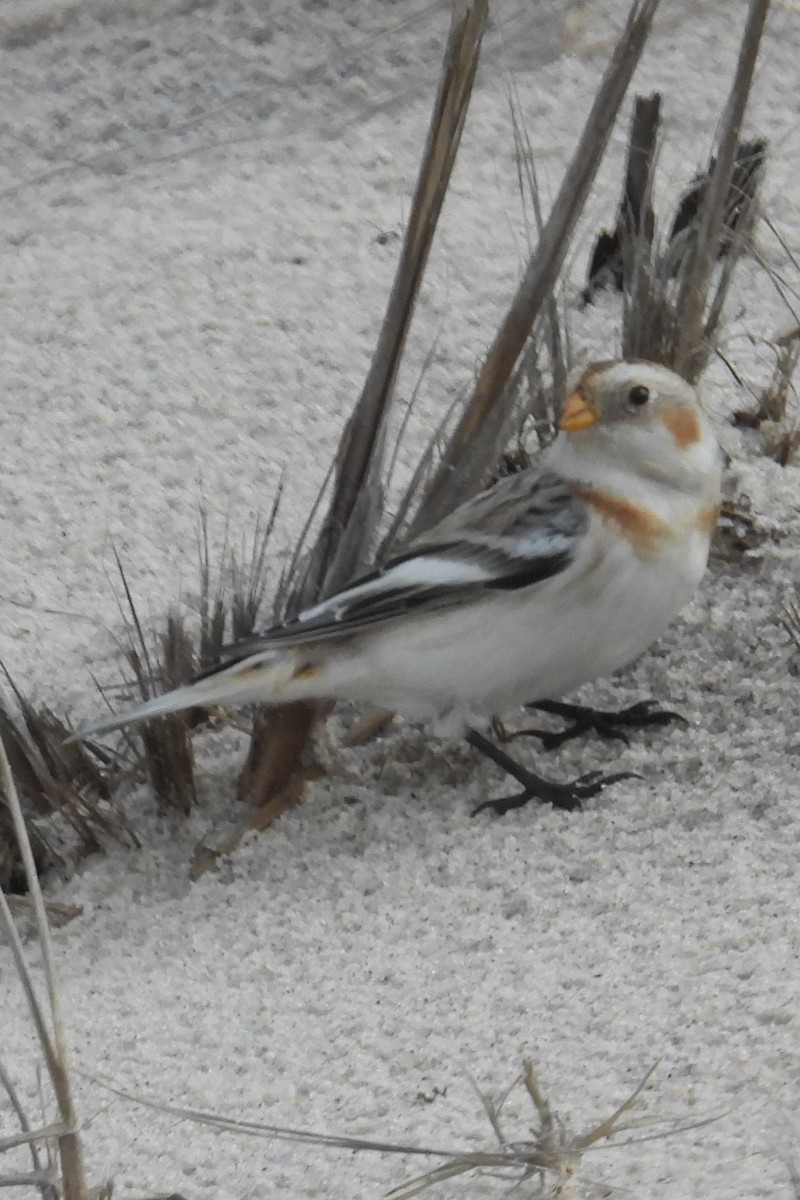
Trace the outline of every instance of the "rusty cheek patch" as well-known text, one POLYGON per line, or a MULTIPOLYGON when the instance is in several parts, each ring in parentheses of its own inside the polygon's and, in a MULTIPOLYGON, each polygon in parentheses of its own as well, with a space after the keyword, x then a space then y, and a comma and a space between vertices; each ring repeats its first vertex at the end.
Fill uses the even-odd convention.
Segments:
POLYGON ((596 489, 576 489, 576 495, 629 542, 640 558, 649 559, 656 558, 663 545, 671 537, 669 526, 657 516, 645 508, 596 489))
POLYGON ((664 412, 661 419, 679 448, 684 449, 698 442, 701 436, 700 422, 696 413, 690 408, 680 404, 672 407, 664 412))
POLYGON ((720 513, 720 505, 710 505, 701 509, 696 522, 696 529, 703 534, 708 537, 712 535, 716 527, 720 513))

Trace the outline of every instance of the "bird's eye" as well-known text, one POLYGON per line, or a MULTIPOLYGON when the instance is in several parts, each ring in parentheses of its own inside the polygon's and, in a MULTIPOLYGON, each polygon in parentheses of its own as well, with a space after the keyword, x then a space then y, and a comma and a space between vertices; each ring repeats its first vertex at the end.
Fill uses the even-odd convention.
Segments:
POLYGON ((641 408, 647 403, 650 397, 650 393, 648 388, 642 385, 638 385, 631 388, 628 394, 628 400, 631 405, 636 408, 641 408))

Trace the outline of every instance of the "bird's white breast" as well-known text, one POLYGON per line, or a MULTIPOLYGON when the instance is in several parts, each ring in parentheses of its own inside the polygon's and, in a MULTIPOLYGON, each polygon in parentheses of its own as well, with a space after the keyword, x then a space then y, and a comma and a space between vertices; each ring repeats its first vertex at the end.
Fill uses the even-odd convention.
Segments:
POLYGON ((327 666, 340 693, 356 700, 370 700, 415 719, 451 715, 454 725, 505 712, 525 702, 562 695, 592 679, 609 674, 634 659, 664 631, 697 586, 706 566, 708 538, 688 527, 653 560, 642 559, 631 543, 595 516, 593 526, 574 562, 560 574, 530 588, 485 593, 485 598, 382 628, 340 652, 327 666))

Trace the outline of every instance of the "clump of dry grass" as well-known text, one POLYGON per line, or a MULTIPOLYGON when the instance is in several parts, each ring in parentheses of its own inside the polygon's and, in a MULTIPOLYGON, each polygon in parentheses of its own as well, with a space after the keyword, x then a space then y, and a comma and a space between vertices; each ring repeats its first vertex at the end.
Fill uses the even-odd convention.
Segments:
MULTIPOLYGON (((136 836, 112 797, 117 782, 112 759, 106 755, 103 766, 82 744, 68 741, 71 729, 47 707, 35 707, 5 671, 7 686, 0 686, 0 735, 3 739, 31 826, 30 834, 35 862, 41 870, 63 864, 64 825, 72 830, 72 851, 84 854, 100 849, 107 840, 118 840, 136 846, 136 836)), ((13 831, 13 820, 7 797, 0 796, 0 886, 9 892, 25 891, 25 876, 13 831)))
MULTIPOLYGON (((95 740, 71 741, 72 729, 48 708, 34 706, 6 672, 7 686, 0 686, 0 727, 30 825, 30 835, 37 867, 44 871, 102 848, 110 839, 137 847, 137 836, 116 797, 123 782, 145 777, 161 809, 186 815, 197 801, 193 740, 195 730, 218 715, 200 709, 179 713, 123 731, 113 749, 95 740), (64 826, 72 831, 65 848, 64 826)), ((208 526, 201 514, 198 539, 199 585, 196 611, 173 608, 155 629, 146 629, 121 560, 116 558, 122 590, 120 608, 125 628, 118 645, 125 675, 122 683, 100 690, 107 703, 144 699, 190 680, 197 670, 218 660, 225 644, 253 633, 263 616, 270 587, 270 542, 277 517, 280 488, 270 513, 236 548, 226 535, 216 567, 213 563, 208 526)), ((0 795, 0 884, 9 894, 24 891, 26 883, 7 803, 0 795)))
POLYGON ((694 381, 701 374, 712 351, 738 260, 748 251, 757 209, 758 190, 766 164, 766 144, 762 139, 734 143, 732 162, 724 191, 710 188, 720 169, 718 156, 712 156, 708 170, 694 180, 678 203, 667 237, 662 232, 665 225, 654 212, 652 194, 656 166, 662 97, 637 97, 631 128, 623 192, 614 230, 600 234, 591 256, 584 300, 590 303, 601 288, 614 287, 623 295, 622 356, 664 363, 694 381), (704 253, 705 275, 699 270, 700 240, 712 216, 713 239, 704 253), (714 214, 709 213, 713 202, 718 206, 714 214), (711 269, 719 261, 716 278, 711 269))
MULTIPOLYGON (((752 230, 753 208, 765 170, 767 147, 765 139, 757 138, 736 144, 730 181, 724 203, 719 240, 716 247, 716 258, 723 258, 736 249, 740 240, 747 244, 752 230)), ((692 244, 697 238, 717 163, 716 157, 712 156, 707 170, 698 174, 680 200, 669 234, 669 240, 676 266, 685 260, 692 244)))
POLYGON ((719 519, 713 538, 711 551, 712 557, 721 562, 734 563, 741 567, 747 563, 755 564, 760 561, 768 545, 777 543, 786 535, 786 531, 766 522, 753 511, 748 497, 740 496, 722 502, 719 519))
MULTIPOLYGON (((122 739, 132 755, 132 766, 143 770, 161 807, 188 814, 196 799, 191 732, 202 716, 193 710, 171 714, 157 722, 145 722, 139 727, 124 732, 122 739)), ((168 613, 162 631, 156 634, 152 644, 145 632, 122 564, 117 555, 116 559, 127 607, 126 635, 122 643, 123 657, 133 676, 125 691, 143 701, 167 688, 176 687, 191 680, 196 668, 195 648, 182 616, 174 610, 168 613)))
POLYGON ((737 410, 734 414, 734 423, 740 426, 761 430, 765 452, 783 466, 793 461, 800 447, 800 413, 797 402, 797 391, 794 382, 794 374, 800 359, 800 324, 776 339, 774 344, 775 360, 771 379, 758 398, 754 408, 737 410))
POLYGON ((652 200, 661 108, 660 96, 639 97, 634 110, 623 191, 614 232, 601 234, 592 257, 585 298, 590 301, 598 287, 611 283, 623 292, 622 356, 664 363, 691 381, 697 381, 711 355, 737 263, 749 246, 757 209, 757 195, 766 160, 766 142, 761 138, 742 140, 741 131, 770 0, 750 0, 737 65, 708 169, 695 178, 680 201, 666 237, 661 236, 652 200))
MULTIPOLYGON (((279 510, 281 491, 279 486, 268 518, 257 520, 252 535, 244 537, 238 549, 233 546, 227 533, 216 566, 213 562, 208 524, 201 512, 198 536, 199 582, 197 610, 192 620, 186 606, 168 611, 159 629, 146 630, 120 558, 115 556, 125 602, 120 605, 126 628, 119 645, 128 676, 114 690, 116 698, 122 693, 126 702, 141 701, 188 682, 199 670, 218 661, 226 645, 251 635, 263 616, 270 585, 270 546, 279 510)), ((199 708, 167 715, 121 732, 122 749, 113 756, 93 740, 87 746, 102 761, 112 762, 121 774, 145 776, 161 809, 187 814, 196 802, 196 791, 193 734, 220 714, 199 708)))

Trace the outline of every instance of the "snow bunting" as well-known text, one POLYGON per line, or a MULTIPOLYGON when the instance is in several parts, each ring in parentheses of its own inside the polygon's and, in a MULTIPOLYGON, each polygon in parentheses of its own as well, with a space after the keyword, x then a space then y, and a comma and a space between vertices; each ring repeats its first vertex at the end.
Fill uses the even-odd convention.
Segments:
POLYGON ((585 368, 575 380, 560 417, 558 436, 541 454, 536 465, 498 483, 467 502, 380 567, 279 626, 228 647, 222 661, 189 684, 90 726, 80 738, 186 708, 339 699, 370 702, 415 720, 433 720, 437 733, 463 737, 512 775, 524 789, 516 796, 491 804, 502 812, 534 797, 570 808, 621 776, 588 775, 566 785, 545 780, 516 763, 482 732, 492 717, 522 704, 557 697, 631 662, 661 634, 694 591, 704 572, 719 505, 720 469, 718 447, 692 386, 666 368, 645 362, 597 362, 585 368))

